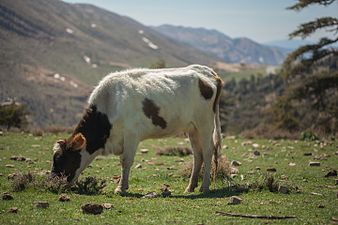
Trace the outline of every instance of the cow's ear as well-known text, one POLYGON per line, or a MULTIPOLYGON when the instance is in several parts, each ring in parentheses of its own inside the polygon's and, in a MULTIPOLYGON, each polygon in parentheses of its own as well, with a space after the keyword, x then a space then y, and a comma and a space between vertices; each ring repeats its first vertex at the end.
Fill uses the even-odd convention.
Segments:
POLYGON ((70 142, 70 149, 74 151, 79 151, 83 149, 85 147, 86 143, 86 138, 80 133, 79 133, 74 136, 73 137, 70 142))

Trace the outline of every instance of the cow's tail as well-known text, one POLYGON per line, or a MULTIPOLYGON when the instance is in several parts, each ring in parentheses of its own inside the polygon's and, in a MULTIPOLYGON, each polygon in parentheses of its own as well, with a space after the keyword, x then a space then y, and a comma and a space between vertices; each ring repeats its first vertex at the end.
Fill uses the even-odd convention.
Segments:
POLYGON ((220 120, 219 111, 219 106, 220 98, 222 91, 224 83, 220 77, 216 76, 215 78, 217 83, 217 89, 216 96, 214 102, 213 108, 214 112, 214 128, 213 137, 214 157, 214 163, 215 165, 213 177, 214 181, 214 187, 216 190, 216 178, 218 167, 218 159, 220 155, 222 141, 221 130, 220 120))

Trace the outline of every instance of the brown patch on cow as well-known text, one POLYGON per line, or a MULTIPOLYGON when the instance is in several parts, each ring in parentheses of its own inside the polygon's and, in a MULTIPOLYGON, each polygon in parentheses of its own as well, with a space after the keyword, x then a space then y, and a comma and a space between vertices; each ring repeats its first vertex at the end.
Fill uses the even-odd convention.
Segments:
POLYGON ((216 112, 216 105, 219 104, 219 100, 221 93, 221 92, 223 88, 224 83, 222 79, 218 76, 215 77, 217 84, 217 88, 215 100, 213 106, 213 111, 216 112))
POLYGON ((152 122, 155 126, 159 126, 163 129, 165 129, 167 125, 167 122, 160 116, 159 115, 160 108, 151 100, 147 98, 146 97, 142 103, 143 105, 143 111, 146 116, 147 117, 152 120, 152 122))
POLYGON ((203 79, 199 79, 199 87, 201 95, 207 100, 211 98, 212 98, 213 94, 213 90, 207 82, 202 80, 203 79))

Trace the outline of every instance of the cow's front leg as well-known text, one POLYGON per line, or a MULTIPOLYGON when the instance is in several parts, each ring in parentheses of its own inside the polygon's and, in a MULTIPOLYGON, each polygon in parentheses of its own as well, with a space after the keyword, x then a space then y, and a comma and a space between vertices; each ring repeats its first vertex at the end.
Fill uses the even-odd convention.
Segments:
POLYGON ((126 192, 129 187, 128 183, 129 175, 130 170, 133 163, 138 142, 129 140, 129 143, 126 143, 126 141, 124 141, 124 147, 122 155, 120 156, 121 168, 121 178, 119 183, 116 189, 115 188, 115 193, 119 194, 123 194, 126 193, 126 192))

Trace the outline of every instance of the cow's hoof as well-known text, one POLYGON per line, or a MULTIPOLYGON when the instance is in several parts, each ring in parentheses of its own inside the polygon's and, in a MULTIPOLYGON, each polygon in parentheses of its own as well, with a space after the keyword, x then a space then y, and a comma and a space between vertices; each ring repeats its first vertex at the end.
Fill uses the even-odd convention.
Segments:
POLYGON ((127 193, 126 190, 121 188, 122 187, 117 187, 114 191, 115 194, 121 195, 125 195, 127 193))
POLYGON ((185 193, 190 193, 194 192, 194 188, 193 187, 189 187, 189 186, 185 189, 185 193))
POLYGON ((200 187, 199 191, 205 193, 209 193, 210 191, 209 187, 200 187))

